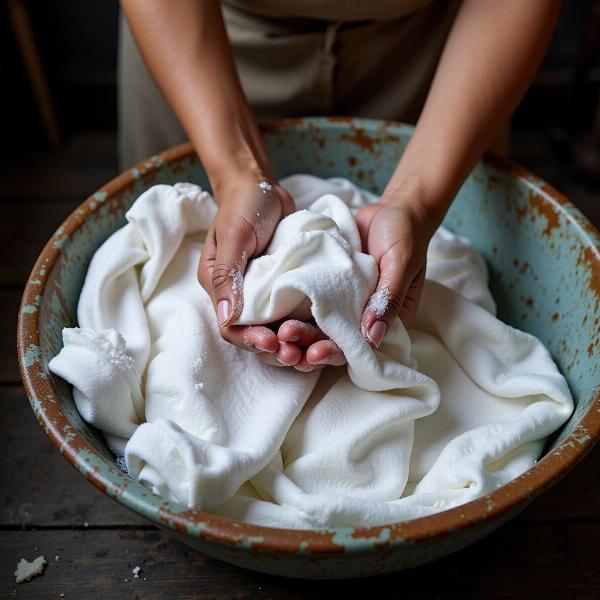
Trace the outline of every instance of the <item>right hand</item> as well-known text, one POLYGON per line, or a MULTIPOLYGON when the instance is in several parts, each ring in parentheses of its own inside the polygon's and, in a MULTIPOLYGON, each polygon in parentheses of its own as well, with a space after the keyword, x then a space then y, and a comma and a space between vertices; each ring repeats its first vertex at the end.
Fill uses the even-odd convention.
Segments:
POLYGON ((300 350, 296 344, 280 342, 275 332, 265 326, 236 326, 235 322, 241 314, 243 305, 243 276, 249 260, 263 253, 268 244, 279 221, 294 210, 294 202, 290 194, 272 179, 252 175, 230 180, 217 188, 215 193, 219 206, 217 215, 207 234, 198 270, 198 280, 212 299, 223 339, 243 349, 275 356, 280 365, 295 365, 300 359, 300 350), (261 180, 267 183, 260 186, 261 180))

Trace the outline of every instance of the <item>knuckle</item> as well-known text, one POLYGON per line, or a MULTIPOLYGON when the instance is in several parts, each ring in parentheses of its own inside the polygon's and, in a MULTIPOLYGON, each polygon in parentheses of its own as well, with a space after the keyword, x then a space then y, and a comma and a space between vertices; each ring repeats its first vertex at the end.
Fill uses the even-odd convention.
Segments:
POLYGON ((253 244, 256 238, 255 229, 246 219, 240 217, 233 222, 228 222, 220 225, 216 232, 217 243, 234 243, 239 246, 246 247, 253 244))
POLYGON ((231 266, 224 264, 220 264, 214 266, 212 270, 211 277, 211 282, 212 288, 216 291, 222 288, 227 284, 231 283, 232 278, 231 274, 232 270, 233 270, 231 266))
POLYGON ((229 343, 233 343, 233 340, 231 334, 228 329, 227 327, 219 327, 219 332, 223 340, 229 343))
POLYGON ((405 268, 409 266, 413 261, 415 257, 415 248, 410 244, 408 245, 400 245, 396 246, 395 259, 397 263, 400 267, 405 268))
POLYGON ((416 262, 418 254, 414 244, 402 239, 393 244, 387 251, 384 257, 386 262, 391 265, 396 269, 404 270, 410 267, 414 263, 416 262))
POLYGON ((389 293, 388 304, 386 314, 395 316, 399 313, 402 306, 403 301, 403 297, 399 293, 394 291, 389 293))

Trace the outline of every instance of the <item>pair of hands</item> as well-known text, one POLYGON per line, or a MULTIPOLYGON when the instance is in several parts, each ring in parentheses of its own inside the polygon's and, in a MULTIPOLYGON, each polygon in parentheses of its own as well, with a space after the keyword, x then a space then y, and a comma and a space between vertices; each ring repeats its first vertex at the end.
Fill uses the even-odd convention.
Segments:
MULTIPOLYGON (((264 252, 279 221, 296 209, 289 193, 277 184, 265 181, 260 186, 255 177, 231 182, 216 192, 220 202, 218 213, 207 235, 198 271, 199 281, 212 298, 223 339, 239 347, 257 353, 261 360, 269 365, 294 367, 298 371, 308 372, 330 365, 342 365, 347 361, 338 346, 310 321, 310 307, 270 327, 262 325, 234 325, 243 307, 243 277, 248 261, 264 252)), ((380 202, 364 207, 355 215, 364 249, 377 261, 380 273, 378 285, 362 316, 361 332, 372 347, 378 347, 393 319, 399 316, 408 328, 416 312, 424 281, 427 246, 432 233, 429 219, 418 203, 402 194, 387 190, 380 202)))

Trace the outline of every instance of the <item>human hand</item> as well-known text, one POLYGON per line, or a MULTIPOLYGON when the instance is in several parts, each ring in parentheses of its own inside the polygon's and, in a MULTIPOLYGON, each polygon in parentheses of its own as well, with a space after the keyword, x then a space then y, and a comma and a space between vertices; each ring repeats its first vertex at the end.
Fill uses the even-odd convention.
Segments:
POLYGON ((277 335, 281 345, 285 345, 287 353, 286 361, 282 360, 279 353, 275 355, 261 355, 262 361, 275 366, 293 366, 297 371, 310 372, 331 365, 337 366, 345 364, 346 360, 340 348, 331 340, 315 325, 309 322, 311 315, 307 313, 299 318, 288 318, 279 325, 277 335), (291 357, 295 360, 290 362, 291 357))
POLYGON ((249 259, 261 254, 268 244, 279 221, 294 210, 294 203, 290 194, 277 184, 254 176, 245 176, 238 179, 231 179, 214 190, 220 206, 217 215, 207 234, 198 270, 198 279, 213 301, 222 337, 227 341, 246 350, 276 355, 283 364, 295 364, 300 358, 297 347, 281 343, 275 332, 265 326, 238 326, 234 323, 240 316, 243 306, 243 276, 249 259))
POLYGON ((379 280, 376 288, 365 308, 361 321, 361 331, 371 346, 378 348, 395 317, 399 317, 407 328, 411 326, 419 304, 425 277, 427 248, 437 224, 415 200, 408 201, 391 193, 386 193, 379 202, 363 208, 357 213, 356 218, 364 248, 376 261, 379 267, 379 280))
MULTIPOLYGON (((393 319, 399 316, 406 327, 410 326, 416 313, 424 281, 427 247, 435 228, 435 222, 414 202, 400 203, 393 193, 388 193, 377 203, 363 208, 357 213, 356 218, 362 241, 363 247, 377 262, 380 274, 376 290, 365 307, 361 321, 361 331, 371 346, 375 348, 379 346, 393 319)), ((295 366, 298 370, 309 371, 329 365, 341 365, 346 363, 346 359, 338 346, 313 325, 295 320, 286 320, 279 326, 278 334, 279 340, 299 345, 302 352, 301 358, 295 366)))

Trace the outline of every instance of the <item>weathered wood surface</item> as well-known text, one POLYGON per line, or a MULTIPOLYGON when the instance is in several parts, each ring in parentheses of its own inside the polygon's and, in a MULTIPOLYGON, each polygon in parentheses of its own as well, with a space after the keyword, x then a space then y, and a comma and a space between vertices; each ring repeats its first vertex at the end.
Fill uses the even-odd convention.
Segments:
MULTIPOLYGON (((304 598, 327 599, 378 596, 397 598, 416 595, 420 598, 557 598, 590 599, 600 597, 600 483, 600 447, 595 448, 573 472, 530 505, 521 515, 481 542, 441 561, 412 571, 379 578, 347 582, 319 582, 295 581, 254 573, 227 565, 185 547, 95 489, 63 459, 38 426, 19 382, 15 356, 16 314, 22 287, 40 248, 68 213, 91 192, 115 173, 113 137, 89 137, 77 139, 56 153, 13 154, 0 165, 0 310, 3 317, 0 327, 0 598, 87 598, 275 599, 304 598), (31 559, 42 553, 50 561, 43 576, 17 587, 12 574, 20 557, 31 559), (137 565, 142 567, 141 579, 135 581, 130 570, 137 565)), ((556 182, 598 224, 600 220, 600 201, 556 171, 556 182)), ((527 164, 527 147, 520 145, 518 159, 527 164)), ((551 167, 544 163, 532 167, 541 172, 551 167)), ((552 181, 552 170, 541 173, 552 181)))
POLYGON ((16 337, 17 315, 19 305, 22 292, 21 286, 13 288, 4 288, 0 287, 0 314, 2 317, 0 320, 0 384, 5 383, 14 383, 19 381, 18 368, 16 354, 16 337))
POLYGON ((598 557, 600 550, 600 530, 568 522, 554 525, 516 525, 504 527, 487 538, 464 550, 430 565, 402 573, 351 581, 314 581, 292 580, 251 572, 222 563, 190 549, 157 530, 146 531, 117 529, 38 531, 12 531, 4 533, 0 554, 0 596, 6 598, 15 590, 22 599, 66 598, 100 599, 246 599, 281 600, 291 598, 318 600, 365 598, 475 598, 505 599, 526 598, 597 600, 600 587, 598 557), (16 558, 25 554, 29 559, 43 553, 49 562, 44 575, 18 587, 10 581, 16 558), (140 580, 132 578, 132 569, 141 566, 140 580))
POLYGON ((0 527, 53 528, 84 527, 85 524, 106 527, 147 525, 148 522, 101 493, 66 462, 38 425, 24 393, 19 385, 2 385, 0 389, 0 444, 3 450, 0 456, 0 482, 8 482, 0 494, 2 502, 0 509, 0 527))

